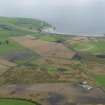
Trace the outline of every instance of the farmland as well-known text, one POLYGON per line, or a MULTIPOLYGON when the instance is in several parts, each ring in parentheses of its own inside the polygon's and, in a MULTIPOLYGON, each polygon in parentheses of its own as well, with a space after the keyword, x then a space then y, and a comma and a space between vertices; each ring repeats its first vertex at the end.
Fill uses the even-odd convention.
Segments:
POLYGON ((13 39, 13 40, 24 46, 36 51, 38 53, 43 56, 49 56, 56 57, 60 58, 58 57, 63 58, 72 58, 72 55, 73 57, 75 53, 74 52, 69 50, 62 44, 54 43, 41 40, 36 40, 36 38, 34 37, 31 38, 27 37, 29 38, 25 37, 16 37, 11 39, 13 39))
POLYGON ((105 88, 105 81, 104 81, 105 79, 105 75, 97 75, 96 77, 97 85, 98 83, 100 87, 101 86, 105 88))
POLYGON ((8 105, 6 104, 11 105, 39 105, 37 104, 23 100, 13 99, 0 99, 0 105, 8 105))
MULTIPOLYGON (((43 103, 43 105, 58 105, 61 103, 60 105, 69 105, 77 103, 84 104, 96 104, 105 103, 104 99, 105 95, 104 91, 105 89, 105 37, 84 37, 52 34, 39 31, 41 27, 42 28, 47 27, 52 27, 47 23, 39 20, 23 18, 12 18, 0 17, 0 98, 7 98, 7 96, 10 98, 21 98, 30 99, 34 101, 39 103, 43 103), (84 82, 92 88, 92 90, 88 90, 80 85, 84 82), (87 103, 89 99, 91 103, 87 103), (43 27, 41 26, 43 22, 43 27)), ((2 103, 5 104, 7 103, 2 103)))
POLYGON ((77 51, 86 52, 93 54, 104 53, 105 51, 105 45, 104 47, 105 43, 105 39, 103 38, 86 38, 82 39, 82 38, 77 40, 73 39, 71 40, 69 44, 71 44, 73 48, 77 51))

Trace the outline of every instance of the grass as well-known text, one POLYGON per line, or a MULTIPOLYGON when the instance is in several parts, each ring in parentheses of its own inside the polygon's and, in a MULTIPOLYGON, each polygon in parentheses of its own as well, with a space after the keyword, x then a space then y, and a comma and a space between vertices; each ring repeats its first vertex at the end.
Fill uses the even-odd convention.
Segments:
POLYGON ((13 36, 20 36, 30 34, 34 34, 34 33, 29 31, 18 29, 10 31, 12 30, 6 30, 2 29, 4 30, 0 30, 0 39, 3 38, 7 38, 13 36))
POLYGON ((0 99, 0 105, 38 105, 38 104, 24 100, 12 99, 0 99))
POLYGON ((0 23, 3 24, 8 24, 6 25, 10 24, 8 25, 13 25, 17 27, 24 27, 26 29, 31 29, 32 31, 32 29, 36 30, 40 28, 40 27, 44 28, 42 27, 47 27, 52 26, 47 23, 47 22, 36 19, 26 18, 16 18, 4 17, 0 17, 0 23))
POLYGON ((6 54, 13 51, 20 51, 18 50, 22 51, 20 50, 25 49, 24 47, 19 44, 15 42, 9 42, 8 46, 6 43, 2 43, 0 46, 0 54, 6 54))
POLYGON ((38 29, 42 27, 43 28, 52 26, 47 23, 43 21, 37 19, 25 18, 16 18, 4 17, 0 17, 0 41, 3 40, 7 39, 7 38, 12 36, 16 36, 29 35, 27 34, 31 35, 35 35, 35 37, 38 33, 38 35, 41 33, 36 32, 35 34, 36 29, 38 32, 38 29))
POLYGON ((102 86, 105 90, 105 75, 98 75, 94 78, 96 79, 96 83, 100 86, 102 86))
POLYGON ((58 67, 54 66, 56 67, 52 66, 48 66, 47 69, 48 73, 61 73, 62 72, 63 73, 67 71, 67 69, 66 68, 58 67))
POLYGON ((52 42, 57 40, 57 38, 53 36, 49 35, 45 35, 39 38, 42 40, 47 41, 51 41, 52 42))
POLYGON ((60 35, 53 34, 53 35, 46 33, 41 33, 43 34, 39 33, 38 32, 38 36, 37 33, 35 36, 40 39, 46 41, 53 42, 57 42, 62 41, 60 42, 67 40, 69 37, 70 39, 70 36, 60 35))
POLYGON ((105 51, 105 39, 97 39, 97 37, 94 41, 94 39, 90 39, 87 41, 80 41, 72 44, 73 49, 75 49, 77 51, 88 52, 92 54, 104 53, 105 51))
POLYGON ((48 67, 48 73, 54 73, 58 72, 58 71, 57 67, 48 67))
POLYGON ((6 40, 10 40, 8 39, 12 36, 17 36, 18 34, 18 36, 30 34, 35 34, 31 32, 25 30, 25 31, 20 29, 12 30, 6 30, 2 29, 4 30, 0 30, 0 41, 2 44, 0 46, 0 54, 4 54, 14 50, 19 50, 24 49, 24 47, 17 43, 12 41, 13 42, 9 41, 11 42, 7 45, 5 43, 6 40))

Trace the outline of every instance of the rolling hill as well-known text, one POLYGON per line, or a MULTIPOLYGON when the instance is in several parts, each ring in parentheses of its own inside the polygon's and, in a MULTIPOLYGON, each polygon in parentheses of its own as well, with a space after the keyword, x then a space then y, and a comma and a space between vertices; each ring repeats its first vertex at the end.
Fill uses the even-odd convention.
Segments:
POLYGON ((35 31, 39 30, 39 28, 51 27, 52 26, 47 23, 47 22, 35 19, 27 18, 16 18, 4 17, 0 17, 0 29, 5 29, 9 30, 18 29, 22 28, 30 30, 37 30, 35 31))
POLYGON ((21 35, 31 34, 35 34, 35 32, 39 32, 40 31, 44 28, 50 27, 52 26, 47 23, 47 22, 35 19, 27 18, 18 18, 4 17, 0 17, 0 40, 2 40, 10 36, 21 35))
POLYGON ((99 103, 101 98, 101 102, 105 102, 103 98, 105 95, 103 89, 105 90, 105 37, 96 38, 98 37, 81 37, 77 36, 61 35, 45 33, 41 32, 42 28, 52 27, 48 23, 39 20, 27 18, 18 18, 0 17, 0 97, 12 98, 17 97, 15 98, 20 98, 31 99, 39 103, 43 103, 43 105, 56 105, 54 104, 50 104, 53 100, 58 99, 59 103, 64 101, 65 104, 59 104, 62 105, 72 105, 66 102, 87 102, 87 101, 99 103), (87 89, 88 85, 94 87, 90 90, 87 89))

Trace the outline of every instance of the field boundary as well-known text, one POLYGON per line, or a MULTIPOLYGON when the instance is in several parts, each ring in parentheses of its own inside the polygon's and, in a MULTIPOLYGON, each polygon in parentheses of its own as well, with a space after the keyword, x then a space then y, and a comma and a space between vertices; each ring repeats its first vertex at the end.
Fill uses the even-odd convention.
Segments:
POLYGON ((0 101, 1 99, 6 100, 6 99, 9 100, 17 100, 18 102, 18 100, 22 101, 26 101, 32 103, 36 105, 42 105, 37 102, 30 99, 20 98, 1 98, 0 96, 0 101))

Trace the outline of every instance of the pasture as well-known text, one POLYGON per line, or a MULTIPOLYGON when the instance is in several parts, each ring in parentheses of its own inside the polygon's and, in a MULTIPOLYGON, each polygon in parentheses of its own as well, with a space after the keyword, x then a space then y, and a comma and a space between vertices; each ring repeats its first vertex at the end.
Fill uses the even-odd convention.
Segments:
POLYGON ((96 75, 95 79, 96 79, 97 84, 105 89, 105 75, 96 75))
POLYGON ((6 40, 3 41, 1 41, 0 48, 0 54, 3 54, 8 53, 14 51, 18 50, 17 51, 19 50, 20 51, 25 48, 23 47, 19 44, 15 42, 7 40, 9 41, 7 45, 6 40))
POLYGON ((39 105, 39 104, 25 100, 13 99, 7 99, 3 98, 5 99, 0 99, 0 105, 39 105))
POLYGON ((68 44, 70 44, 74 50, 82 52, 87 52, 91 54, 96 54, 105 53, 105 39, 103 38, 90 38, 86 37, 88 38, 75 40, 73 39, 72 41, 72 38, 69 42, 68 40, 68 44))

